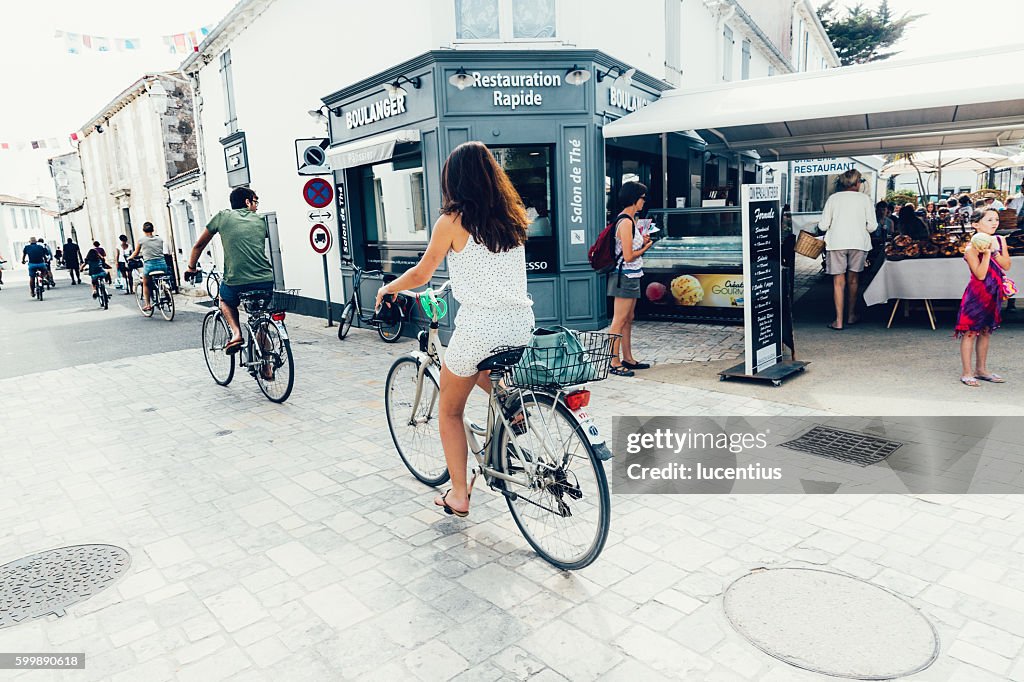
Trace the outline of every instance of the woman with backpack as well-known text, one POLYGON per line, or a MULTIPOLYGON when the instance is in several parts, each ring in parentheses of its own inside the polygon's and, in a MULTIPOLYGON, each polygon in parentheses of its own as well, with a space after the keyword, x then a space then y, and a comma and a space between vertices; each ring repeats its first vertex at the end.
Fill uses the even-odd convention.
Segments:
POLYGON ((608 333, 621 335, 621 340, 613 344, 610 373, 619 376, 634 376, 634 370, 646 369, 650 367, 649 363, 637 362, 632 353, 631 342, 631 331, 636 304, 641 294, 641 279, 643 275, 643 254, 653 243, 651 239, 636 229, 636 214, 645 207, 647 187, 639 182, 627 182, 622 185, 618 195, 620 210, 615 220, 615 246, 616 268, 609 274, 607 295, 614 297, 613 317, 608 333))

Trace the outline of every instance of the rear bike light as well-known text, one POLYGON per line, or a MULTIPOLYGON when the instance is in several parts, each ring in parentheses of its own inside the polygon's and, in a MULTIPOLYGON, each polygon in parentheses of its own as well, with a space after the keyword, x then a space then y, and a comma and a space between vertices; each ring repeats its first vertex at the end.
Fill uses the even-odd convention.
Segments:
POLYGON ((280 311, 282 312, 276 312, 271 314, 271 318, 275 321, 284 321, 286 316, 286 312, 280 311))
POLYGON ((579 390, 566 395, 565 401, 570 410, 574 412, 588 406, 591 394, 589 390, 579 390))

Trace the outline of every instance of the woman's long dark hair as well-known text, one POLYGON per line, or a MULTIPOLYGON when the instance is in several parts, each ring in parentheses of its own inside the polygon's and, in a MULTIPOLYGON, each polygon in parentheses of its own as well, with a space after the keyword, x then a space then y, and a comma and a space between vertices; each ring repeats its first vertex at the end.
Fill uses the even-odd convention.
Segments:
POLYGON ((462 143, 450 154, 443 167, 441 180, 442 198, 442 213, 448 215, 459 214, 463 228, 470 233, 475 241, 495 253, 504 252, 521 245, 526 241, 528 220, 522 200, 504 171, 484 144, 476 141, 462 143))

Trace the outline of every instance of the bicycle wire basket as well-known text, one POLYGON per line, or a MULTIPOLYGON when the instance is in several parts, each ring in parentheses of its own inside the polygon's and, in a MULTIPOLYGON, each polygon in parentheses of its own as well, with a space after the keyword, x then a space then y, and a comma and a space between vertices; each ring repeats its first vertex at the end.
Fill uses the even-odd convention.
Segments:
POLYGON ((252 314, 264 312, 276 313, 289 311, 293 308, 300 289, 286 289, 282 290, 247 292, 239 296, 247 313, 252 314))
POLYGON ((505 352, 514 357, 510 351, 521 349, 522 353, 518 361, 504 366, 504 382, 506 386, 529 390, 560 390, 568 387, 606 379, 609 373, 612 356, 612 345, 621 335, 599 332, 587 332, 564 330, 562 339, 553 347, 541 347, 535 343, 525 346, 505 346, 494 351, 505 352))

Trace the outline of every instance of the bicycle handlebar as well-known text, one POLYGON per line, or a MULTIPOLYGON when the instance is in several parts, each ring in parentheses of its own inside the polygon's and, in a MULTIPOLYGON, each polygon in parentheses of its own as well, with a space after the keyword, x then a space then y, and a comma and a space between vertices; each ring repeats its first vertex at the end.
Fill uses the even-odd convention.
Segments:
POLYGON ((422 292, 417 292, 410 290, 403 290, 397 293, 411 297, 419 301, 424 312, 433 322, 437 322, 447 314, 448 307, 446 301, 441 298, 451 288, 451 280, 445 282, 442 286, 436 289, 428 288, 422 292))

